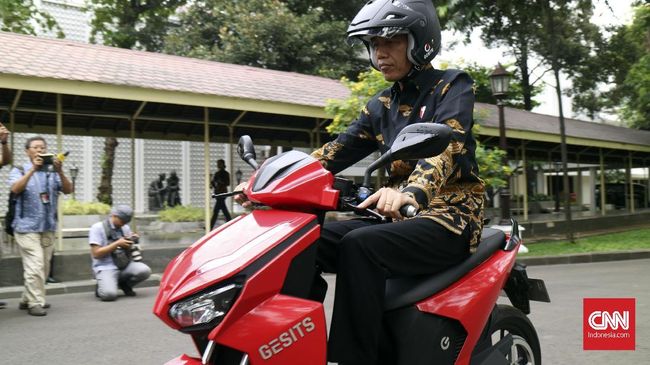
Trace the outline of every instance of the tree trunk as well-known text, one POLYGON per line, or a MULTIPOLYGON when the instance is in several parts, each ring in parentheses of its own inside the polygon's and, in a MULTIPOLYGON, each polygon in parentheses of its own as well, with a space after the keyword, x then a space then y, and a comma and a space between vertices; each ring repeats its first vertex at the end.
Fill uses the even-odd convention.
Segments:
POLYGON ((532 110, 532 91, 533 87, 530 83, 530 76, 527 61, 528 63, 529 52, 528 47, 525 40, 520 41, 520 56, 518 62, 517 61, 521 74, 521 83, 520 83, 522 90, 524 105, 524 109, 528 111, 532 110))
POLYGON ((100 184, 98 188, 97 200, 108 205, 112 205, 112 180, 115 157, 115 153, 118 142, 114 136, 105 138, 104 154, 102 160, 102 172, 100 184))

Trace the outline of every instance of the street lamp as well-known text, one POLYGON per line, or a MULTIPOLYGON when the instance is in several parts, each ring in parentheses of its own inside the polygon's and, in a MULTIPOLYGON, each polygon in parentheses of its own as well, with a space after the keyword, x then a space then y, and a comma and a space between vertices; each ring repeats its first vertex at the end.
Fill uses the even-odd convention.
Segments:
POLYGON ((75 185, 76 179, 77 177, 79 172, 79 168, 75 165, 73 165, 70 169, 70 175, 72 180, 73 196, 73 200, 76 200, 75 185))
POLYGON ((238 168, 236 172, 235 171, 235 176, 238 186, 241 182, 241 180, 243 175, 242 171, 238 168))
MULTIPOLYGON (((499 147, 505 152, 502 163, 504 167, 508 165, 507 148, 507 143, 505 129, 504 106, 503 101, 508 91, 511 74, 506 71, 500 63, 499 63, 489 76, 493 96, 497 99, 497 104, 499 112, 499 147)), ((509 224, 510 216, 510 201, 509 176, 506 180, 506 185, 501 189, 500 194, 501 220, 500 224, 505 225, 509 224)))

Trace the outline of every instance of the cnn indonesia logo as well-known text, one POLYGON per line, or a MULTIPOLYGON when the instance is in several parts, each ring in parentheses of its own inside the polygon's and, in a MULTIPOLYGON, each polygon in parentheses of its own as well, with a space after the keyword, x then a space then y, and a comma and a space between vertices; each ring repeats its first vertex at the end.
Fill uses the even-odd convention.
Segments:
POLYGON ((635 298, 583 298, 583 350, 635 350, 635 298))

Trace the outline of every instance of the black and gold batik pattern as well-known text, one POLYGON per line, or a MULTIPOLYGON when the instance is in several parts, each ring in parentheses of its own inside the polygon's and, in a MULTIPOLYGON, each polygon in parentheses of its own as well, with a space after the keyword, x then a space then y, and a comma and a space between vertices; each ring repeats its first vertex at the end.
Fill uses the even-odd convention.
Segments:
POLYGON ((479 241, 482 229, 484 197, 484 183, 479 177, 475 154, 476 143, 472 133, 474 96, 473 81, 466 73, 456 70, 441 71, 429 67, 402 84, 396 83, 371 99, 355 121, 333 141, 326 144, 312 154, 321 161, 328 170, 337 173, 357 162, 376 150, 385 153, 401 129, 409 124, 421 122, 444 123, 453 128, 452 141, 441 155, 417 161, 396 161, 391 163, 388 184, 394 187, 403 186, 402 191, 412 193, 421 207, 418 216, 434 220, 456 234, 460 234, 467 228, 471 234, 470 247, 474 252, 479 241))

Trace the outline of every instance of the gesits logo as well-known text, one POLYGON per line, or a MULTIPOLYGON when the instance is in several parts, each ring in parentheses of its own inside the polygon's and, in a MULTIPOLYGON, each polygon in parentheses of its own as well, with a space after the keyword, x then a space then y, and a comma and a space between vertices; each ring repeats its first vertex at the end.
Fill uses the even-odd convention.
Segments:
POLYGON ((635 298, 585 298, 583 301, 583 350, 635 350, 635 298))

